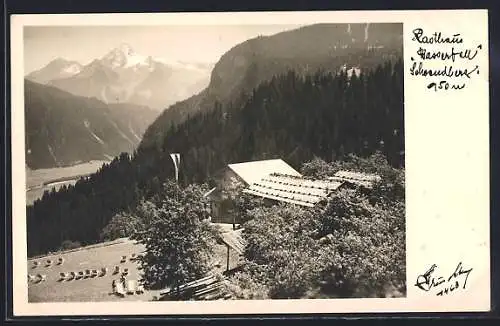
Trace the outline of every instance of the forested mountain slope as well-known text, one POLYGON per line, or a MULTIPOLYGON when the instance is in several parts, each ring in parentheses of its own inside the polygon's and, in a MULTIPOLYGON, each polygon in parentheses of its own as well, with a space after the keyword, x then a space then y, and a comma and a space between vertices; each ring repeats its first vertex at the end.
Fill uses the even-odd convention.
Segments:
POLYGON ((64 166, 92 160, 109 160, 123 152, 133 152, 140 142, 147 127, 157 116, 157 112, 146 107, 129 104, 106 104, 94 98, 76 96, 52 87, 25 80, 25 135, 26 162, 28 167, 34 169, 64 166))
POLYGON ((159 146, 163 140, 166 131, 172 123, 178 124, 197 112, 205 112, 213 108, 217 102, 225 105, 231 103, 236 106, 241 106, 255 87, 277 75, 292 70, 301 76, 313 74, 320 69, 327 72, 336 73, 343 69, 369 70, 387 61, 394 61, 402 56, 403 46, 402 36, 403 26, 399 23, 368 24, 319 24, 307 26, 269 36, 259 36, 237 45, 223 55, 213 69, 209 85, 204 91, 184 101, 178 102, 163 112, 147 130, 140 147, 159 146))
POLYGON ((82 245, 99 241, 100 233, 115 213, 134 207, 140 198, 149 198, 157 194, 163 181, 174 176, 173 165, 168 153, 177 152, 181 153, 180 179, 183 183, 209 181, 214 173, 229 163, 266 158, 283 158, 297 169, 304 162, 318 156, 327 160, 340 159, 347 153, 355 153, 362 156, 368 155, 381 148, 394 166, 400 166, 404 163, 403 82, 403 61, 399 60, 394 63, 388 62, 358 76, 354 75, 349 78, 345 72, 337 74, 319 72, 305 77, 292 71, 276 76, 256 87, 240 105, 217 103, 207 111, 192 115, 183 123, 166 127, 162 137, 158 139, 158 146, 141 147, 133 157, 122 155, 92 176, 56 193, 47 194, 33 206, 28 208, 28 247, 30 255, 57 249, 64 240, 79 241, 82 245))

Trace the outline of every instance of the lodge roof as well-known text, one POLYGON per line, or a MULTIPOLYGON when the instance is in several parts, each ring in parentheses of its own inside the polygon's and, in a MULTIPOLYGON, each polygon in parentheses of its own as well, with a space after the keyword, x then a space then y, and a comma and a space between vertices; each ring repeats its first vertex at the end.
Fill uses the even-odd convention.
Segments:
POLYGON ((375 174, 370 174, 357 172, 347 171, 339 171, 333 176, 328 179, 332 181, 342 182, 346 182, 369 188, 373 187, 373 183, 378 181, 382 178, 375 174))
POLYGON ((273 173, 267 176, 249 186, 244 192, 261 197, 294 204, 302 206, 312 207, 319 202, 324 199, 341 186, 343 182, 331 180, 312 180, 297 176, 273 173))
POLYGON ((242 234, 243 229, 233 230, 235 231, 223 232, 222 235, 222 241, 227 245, 233 249, 239 254, 243 254, 245 246, 246 246, 246 241, 243 239, 242 234))
POLYGON ((233 164, 229 164, 228 167, 235 173, 248 185, 250 185, 261 180, 264 177, 270 175, 268 174, 277 173, 284 174, 294 176, 301 176, 301 174, 281 159, 273 159, 267 160, 253 161, 233 164))

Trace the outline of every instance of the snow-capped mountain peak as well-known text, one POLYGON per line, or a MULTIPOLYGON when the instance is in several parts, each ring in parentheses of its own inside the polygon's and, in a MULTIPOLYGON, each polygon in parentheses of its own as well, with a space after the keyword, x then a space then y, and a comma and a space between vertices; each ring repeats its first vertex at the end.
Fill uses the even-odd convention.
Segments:
POLYGON ((105 55, 102 60, 108 65, 113 68, 126 68, 133 67, 139 65, 149 66, 151 63, 147 56, 141 55, 136 53, 130 45, 123 43, 118 46, 105 55))
POLYGON ((127 43, 123 43, 119 45, 117 49, 118 49, 123 53, 127 55, 131 55, 135 54, 135 52, 132 47, 128 44, 127 43))
MULTIPOLYGON (((129 44, 122 43, 100 57, 83 66, 75 62, 69 62, 62 59, 56 61, 43 70, 52 72, 46 76, 42 76, 44 81, 52 86, 56 87, 78 96, 93 97, 108 103, 128 102, 148 106, 152 108, 163 109, 174 103, 199 92, 209 84, 212 65, 203 63, 192 63, 137 53, 129 44)), ((27 78, 35 81, 43 79, 32 75, 27 78)))
POLYGON ((75 61, 73 61, 67 60, 59 57, 48 63, 46 67, 48 67, 53 69, 57 69, 63 71, 67 71, 69 73, 73 72, 76 73, 80 71, 82 67, 82 65, 75 61), (67 70, 70 67, 73 67, 69 70, 67 70))
POLYGON ((80 72, 82 68, 83 67, 79 64, 77 63, 73 63, 63 69, 63 71, 69 75, 74 75, 80 72))
POLYGON ((136 70, 142 67, 147 67, 151 72, 157 64, 161 64, 175 70, 188 70, 190 71, 204 73, 211 70, 210 65, 206 64, 188 63, 164 57, 155 57, 143 55, 136 53, 130 45, 123 43, 112 50, 101 59, 104 64, 114 70, 132 68, 136 70))
POLYGON ((75 61, 71 61, 61 58, 56 58, 50 62, 44 67, 38 70, 32 72, 25 77, 28 79, 40 83, 44 84, 54 79, 66 78, 78 74, 82 70, 83 66, 79 63, 75 61))

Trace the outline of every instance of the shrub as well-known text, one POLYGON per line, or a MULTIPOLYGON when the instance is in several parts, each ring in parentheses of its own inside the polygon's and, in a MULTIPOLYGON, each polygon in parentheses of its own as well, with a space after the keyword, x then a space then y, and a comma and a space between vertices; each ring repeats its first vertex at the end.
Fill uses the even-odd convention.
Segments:
POLYGON ((314 159, 310 161, 303 164, 300 170, 301 174, 305 176, 311 177, 317 179, 321 179, 328 176, 332 176, 336 172, 333 166, 322 159, 318 157, 314 157, 314 159))
POLYGON ((61 245, 61 249, 64 250, 69 250, 79 248, 81 247, 81 243, 77 241, 65 240, 64 240, 61 245))
POLYGON ((135 214, 127 212, 122 212, 114 215, 108 224, 102 229, 100 236, 101 241, 107 241, 114 240, 119 238, 128 237, 132 236, 139 228, 140 222, 138 218, 135 214))
POLYGON ((226 285, 226 291, 231 294, 232 298, 237 299, 242 299, 247 300, 256 299, 263 300, 269 298, 269 288, 264 284, 260 282, 256 282, 250 273, 246 271, 242 272, 238 272, 230 278, 226 285))

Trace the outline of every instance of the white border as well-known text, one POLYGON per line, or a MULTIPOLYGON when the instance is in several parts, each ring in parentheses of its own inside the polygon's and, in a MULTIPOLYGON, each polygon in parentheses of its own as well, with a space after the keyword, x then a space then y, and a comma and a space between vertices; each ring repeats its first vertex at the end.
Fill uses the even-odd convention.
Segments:
POLYGON ((473 311, 488 311, 490 307, 489 225, 488 53, 487 10, 385 11, 211 13, 74 14, 52 15, 11 15, 12 127, 13 270, 14 315, 118 315, 127 313, 132 315, 221 314, 392 312, 473 311), (320 22, 344 23, 404 22, 406 177, 407 207, 407 298, 389 299, 268 300, 209 302, 144 302, 66 303, 27 303, 26 273, 25 176, 23 88, 23 26, 91 25, 223 25, 262 24, 311 24, 320 22), (458 95, 428 93, 420 79, 409 76, 409 57, 415 53, 416 45, 411 40, 411 30, 417 27, 450 33, 462 33, 470 42, 482 42, 485 50, 477 59, 482 70, 480 77, 471 83, 465 91, 458 95), (447 270, 453 268, 460 260, 474 269, 468 282, 468 289, 447 297, 434 297, 412 286, 417 275, 435 262, 447 270))

